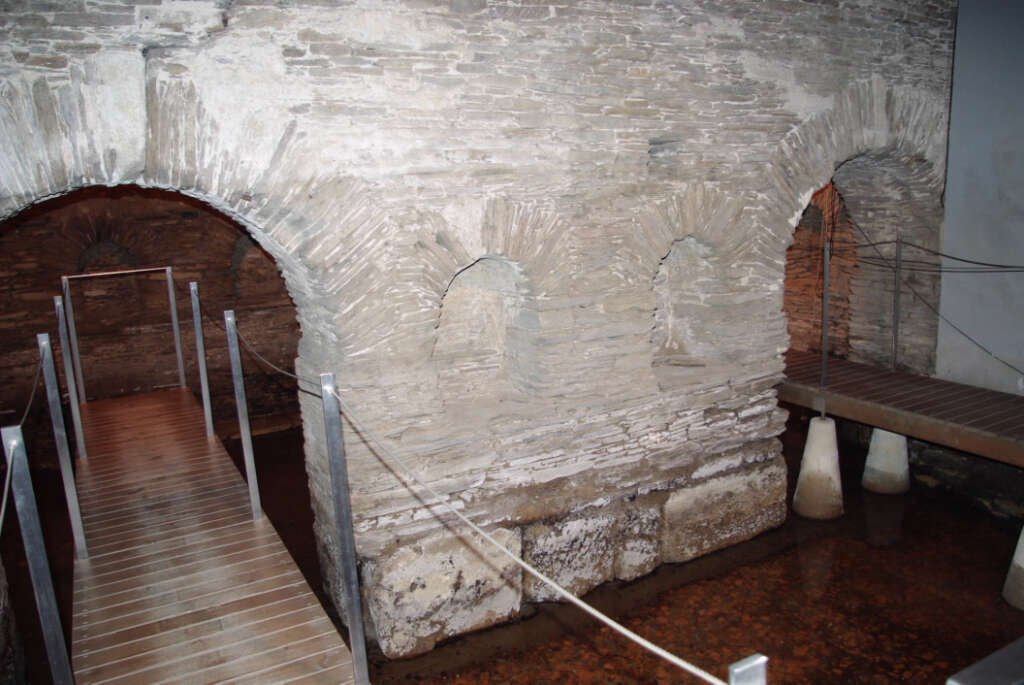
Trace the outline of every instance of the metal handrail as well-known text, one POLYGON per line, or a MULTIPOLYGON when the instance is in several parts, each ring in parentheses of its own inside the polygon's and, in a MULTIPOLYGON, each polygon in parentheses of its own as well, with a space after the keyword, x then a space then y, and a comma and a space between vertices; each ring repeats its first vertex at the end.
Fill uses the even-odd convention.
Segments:
POLYGON ((64 275, 61 276, 64 312, 70 339, 70 344, 78 392, 78 402, 86 403, 86 394, 73 305, 69 283, 73 280, 129 275, 162 271, 166 274, 171 321, 173 329, 180 387, 186 386, 180 327, 178 319, 172 266, 122 270, 64 275))

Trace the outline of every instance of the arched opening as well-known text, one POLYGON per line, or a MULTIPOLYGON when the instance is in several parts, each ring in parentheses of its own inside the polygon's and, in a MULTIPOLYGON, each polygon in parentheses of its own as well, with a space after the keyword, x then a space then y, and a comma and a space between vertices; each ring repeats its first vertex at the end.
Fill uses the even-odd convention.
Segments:
POLYGON ((791 350, 819 352, 821 344, 824 242, 829 241, 831 252, 829 275, 829 354, 875 365, 929 374, 934 371, 940 277, 937 253, 942 212, 933 165, 922 158, 890 149, 860 155, 839 165, 829 183, 813 194, 794 231, 794 241, 787 252, 784 306, 788 322, 791 350), (895 272, 898 248, 902 254, 899 275, 895 272))
MULTIPOLYGON (((282 368, 293 369, 299 331, 295 308, 275 263, 236 222, 199 201, 177 193, 127 186, 84 188, 34 205, 0 223, 0 273, 4 274, 4 295, 0 300, 0 364, 5 382, 0 390, 1 424, 17 424, 26 404, 38 361, 37 333, 48 332, 52 337, 62 389, 67 389, 56 336, 56 319, 52 297, 61 293, 60 275, 159 266, 173 266, 188 387, 198 395, 199 387, 188 283, 198 281, 204 310, 204 325, 215 423, 218 434, 233 453, 238 430, 222 315, 223 309, 236 309, 240 331, 261 355, 282 368)), ((148 275, 81 280, 71 285, 89 400, 146 392, 177 385, 177 369, 163 273, 148 275)), ((321 591, 300 434, 298 429, 264 434, 299 423, 297 393, 294 384, 266 372, 243 352, 249 407, 256 439, 257 467, 264 486, 264 509, 314 588, 321 591)), ((65 628, 70 629, 73 550, 48 412, 40 387, 24 428, 54 578, 65 628)), ((19 537, 6 534, 0 546, 29 663, 46 663, 19 537)))
POLYGON ((844 358, 849 357, 850 347, 849 335, 851 282, 858 268, 855 230, 842 197, 831 181, 815 193, 803 212, 795 229, 793 243, 787 251, 784 298, 784 306, 790 339, 790 349, 802 352, 820 352, 822 344, 822 294, 825 286, 823 262, 827 242, 830 250, 829 297, 829 349, 831 354, 844 358))
MULTIPOLYGON (((4 406, 16 404, 21 398, 8 396, 30 383, 34 368, 36 333, 56 330, 52 296, 59 294, 61 275, 164 266, 173 267, 188 386, 199 388, 188 283, 198 281, 204 313, 204 325, 215 422, 222 436, 234 433, 235 408, 221 316, 224 309, 235 309, 242 334, 268 360, 287 369, 293 367, 299 332, 295 309, 273 259, 251 240, 241 225, 199 201, 176 193, 130 186, 85 188, 35 205, 0 224, 0 269, 9 274, 2 309, 2 361, 5 377, 12 379, 0 396, 4 406)), ((71 286, 88 399, 93 400, 177 386, 176 364, 164 276, 158 273, 74 281, 71 286)), ((296 390, 266 374, 252 361, 246 364, 249 411, 256 426, 288 427, 299 423, 296 390)))

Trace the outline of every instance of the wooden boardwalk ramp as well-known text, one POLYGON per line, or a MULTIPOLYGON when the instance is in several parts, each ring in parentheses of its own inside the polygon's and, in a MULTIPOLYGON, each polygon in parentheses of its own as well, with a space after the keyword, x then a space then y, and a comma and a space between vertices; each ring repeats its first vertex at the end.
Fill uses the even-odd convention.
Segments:
POLYGON ((821 358, 819 353, 790 351, 786 357, 786 377, 779 387, 779 399, 816 410, 822 400, 827 413, 923 440, 943 445, 1024 468, 1024 397, 902 372, 883 369, 832 357, 828 361, 827 387, 820 387, 821 358))
POLYGON ((75 561, 71 663, 77 683, 253 682, 353 683, 350 653, 266 517, 252 521, 247 486, 217 438, 206 438, 202 409, 186 388, 83 404, 82 417, 89 457, 78 462, 76 478, 90 558, 75 561))

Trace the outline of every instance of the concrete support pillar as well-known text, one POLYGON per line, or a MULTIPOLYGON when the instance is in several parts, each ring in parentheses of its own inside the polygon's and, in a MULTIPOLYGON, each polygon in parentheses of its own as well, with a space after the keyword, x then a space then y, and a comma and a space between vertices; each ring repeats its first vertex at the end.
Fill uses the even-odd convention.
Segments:
POLYGON ((1019 609, 1024 610, 1024 527, 1021 532, 1009 570, 1007 574, 1002 593, 1003 598, 1010 604, 1019 609))
POLYGON ((910 486, 909 466, 906 436, 877 428, 873 428, 869 450, 861 482, 863 487, 870 491, 882 494, 899 494, 907 492, 910 486))
POLYGON ((835 424, 833 419, 825 417, 816 417, 811 419, 793 501, 793 508, 796 513, 807 518, 822 519, 831 519, 839 517, 843 512, 843 500, 835 424))

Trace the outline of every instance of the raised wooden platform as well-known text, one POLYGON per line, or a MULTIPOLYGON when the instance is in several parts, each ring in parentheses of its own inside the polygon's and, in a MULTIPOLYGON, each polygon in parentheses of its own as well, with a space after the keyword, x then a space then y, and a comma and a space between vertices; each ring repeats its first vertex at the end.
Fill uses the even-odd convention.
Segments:
POLYGON ((789 351, 786 358, 786 379, 779 387, 779 398, 784 401, 818 410, 818 401, 824 400, 826 413, 1018 466, 1024 468, 1024 397, 897 371, 892 371, 836 358, 829 358, 827 387, 820 388, 821 359, 819 354, 789 351))
POLYGON ((90 557, 75 563, 71 665, 78 683, 244 682, 257 683, 353 683, 350 653, 267 519, 252 521, 246 484, 218 440, 205 437, 203 412, 189 390, 181 389, 82 404, 82 417, 89 457, 78 462, 76 478, 90 557))

